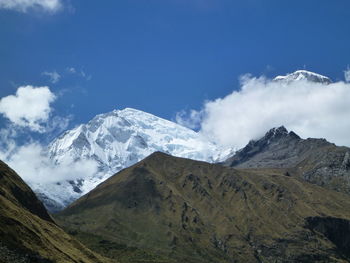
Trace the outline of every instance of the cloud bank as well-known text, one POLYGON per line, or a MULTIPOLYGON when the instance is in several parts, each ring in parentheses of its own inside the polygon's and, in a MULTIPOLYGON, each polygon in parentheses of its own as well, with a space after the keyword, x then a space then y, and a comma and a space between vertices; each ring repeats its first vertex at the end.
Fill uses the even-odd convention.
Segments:
POLYGON ((200 127, 200 123, 202 119, 202 112, 194 110, 191 110, 188 112, 184 110, 181 111, 176 113, 175 120, 177 123, 183 126, 187 127, 191 129, 196 130, 200 127))
POLYGON ((216 142, 225 146, 240 148, 244 147, 251 139, 257 139, 262 136, 271 128, 283 125, 288 129, 294 131, 302 137, 324 138, 339 145, 345 145, 350 146, 350 84, 342 81, 327 85, 304 80, 287 83, 279 82, 263 77, 244 76, 241 80, 240 88, 225 97, 206 102, 201 110, 186 116, 182 123, 199 123, 203 134, 216 142), (198 122, 198 115, 202 116, 198 122))
POLYGON ((24 86, 18 88, 15 95, 11 95, 4 97, 0 100, 0 113, 14 124, 21 127, 27 127, 33 131, 40 132, 44 131, 43 123, 47 122, 51 113, 52 109, 50 105, 57 97, 52 93, 48 87, 42 87, 24 86))
POLYGON ((44 11, 49 12, 56 12, 62 8, 62 4, 61 0, 0 0, 0 8, 5 9, 26 13, 30 10, 35 10, 35 9, 44 11))
POLYGON ((83 178, 96 172, 97 172, 97 162, 90 160, 85 160, 74 162, 71 160, 64 163, 56 164, 50 159, 46 151, 45 147, 36 142, 33 142, 22 146, 18 146, 13 141, 10 147, 9 146, 10 151, 0 151, 0 159, 4 160, 9 166, 16 170, 17 173, 28 183, 32 185, 46 183, 61 182, 67 180, 74 180, 78 178, 83 178))

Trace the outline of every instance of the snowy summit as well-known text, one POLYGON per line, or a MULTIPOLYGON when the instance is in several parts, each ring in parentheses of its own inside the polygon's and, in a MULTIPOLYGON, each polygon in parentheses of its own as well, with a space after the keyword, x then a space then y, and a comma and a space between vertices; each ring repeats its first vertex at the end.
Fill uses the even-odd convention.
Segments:
POLYGON ((294 72, 286 75, 284 76, 278 76, 274 78, 274 81, 279 81, 289 83, 295 81, 299 81, 304 80, 312 82, 320 83, 324 84, 328 84, 332 83, 331 79, 325 76, 312 72, 304 70, 298 70, 294 72))
POLYGON ((90 121, 64 133, 49 145, 50 158, 57 164, 71 162, 77 162, 81 160, 93 160, 99 165, 97 174, 86 175, 79 178, 57 183, 50 183, 43 185, 32 186, 51 211, 59 210, 92 189, 97 185, 115 173, 136 163, 154 152, 159 151, 175 156, 210 162, 221 160, 227 152, 210 142, 199 133, 175 123, 136 109, 127 108, 123 110, 117 110, 104 114, 98 115, 90 121))

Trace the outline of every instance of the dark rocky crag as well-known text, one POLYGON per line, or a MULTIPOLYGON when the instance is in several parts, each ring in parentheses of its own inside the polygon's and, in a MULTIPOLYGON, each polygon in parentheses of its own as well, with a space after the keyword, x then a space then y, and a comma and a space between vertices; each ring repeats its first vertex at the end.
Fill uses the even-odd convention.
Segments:
POLYGON ((258 140, 249 142, 249 144, 223 163, 224 165, 239 168, 283 168, 288 169, 288 174, 297 176, 309 182, 334 190, 350 194, 350 149, 346 147, 340 147, 323 139, 302 139, 292 131, 288 132, 284 126, 278 128, 274 128, 267 132, 265 136, 258 140))
POLYGON ((223 166, 174 157, 161 153, 154 153, 149 157, 135 165, 116 174, 57 215, 59 222, 69 231, 91 235, 95 235, 96 243, 125 244, 163 256, 163 260, 158 262, 186 262, 190 263, 209 262, 348 262, 350 258, 346 251, 350 250, 348 239, 344 237, 334 238, 339 232, 348 233, 350 214, 350 199, 348 195, 320 187, 291 176, 286 176, 286 169, 235 169, 223 166))

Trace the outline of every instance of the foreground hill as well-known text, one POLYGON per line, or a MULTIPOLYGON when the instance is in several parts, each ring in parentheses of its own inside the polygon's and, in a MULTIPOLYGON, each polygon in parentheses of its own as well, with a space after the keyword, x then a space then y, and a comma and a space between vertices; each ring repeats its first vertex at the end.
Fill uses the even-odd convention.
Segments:
POLYGON ((224 165, 240 168, 287 168, 290 175, 299 177, 309 182, 331 189, 350 194, 350 148, 346 147, 340 147, 323 139, 303 139, 293 132, 288 132, 286 128, 282 127, 271 129, 265 136, 258 140, 252 141, 245 147, 224 162, 224 165))
POLYGON ((43 205, 36 197, 32 191, 22 180, 17 174, 4 163, 0 161, 0 263, 35 262, 42 262, 46 263, 55 262, 83 262, 88 263, 109 262, 88 249, 67 234, 60 228, 56 224, 47 212, 43 205))
POLYGON ((169 156, 163 153, 155 153, 139 163, 116 174, 58 214, 59 222, 91 246, 101 248, 103 244, 109 244, 107 255, 113 257, 113 252, 119 244, 136 247, 160 255, 164 259, 155 262, 228 262, 347 262, 350 258, 350 199, 348 195, 320 187, 286 175, 286 171, 282 169, 239 170, 212 164, 169 156))

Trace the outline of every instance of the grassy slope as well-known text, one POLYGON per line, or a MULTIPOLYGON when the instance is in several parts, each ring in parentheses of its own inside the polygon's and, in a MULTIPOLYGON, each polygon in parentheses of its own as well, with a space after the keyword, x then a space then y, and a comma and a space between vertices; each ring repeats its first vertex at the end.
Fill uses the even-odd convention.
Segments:
POLYGON ((97 237, 95 247, 103 240, 139 248, 167 258, 176 262, 250 262, 269 262, 279 259, 297 261, 343 262, 343 257, 336 245, 320 233, 306 228, 306 218, 311 217, 326 217, 350 219, 350 201, 349 196, 329 190, 286 176, 283 169, 238 170, 210 164, 172 157, 157 152, 143 161, 117 174, 77 201, 57 216, 59 221, 67 228, 78 233, 90 233, 97 237))
POLYGON ((42 204, 36 197, 32 191, 21 179, 18 175, 5 164, 0 161, 0 262, 4 262, 8 263, 15 262, 88 262, 94 263, 110 261, 96 254, 85 247, 58 227, 46 211, 42 204))

